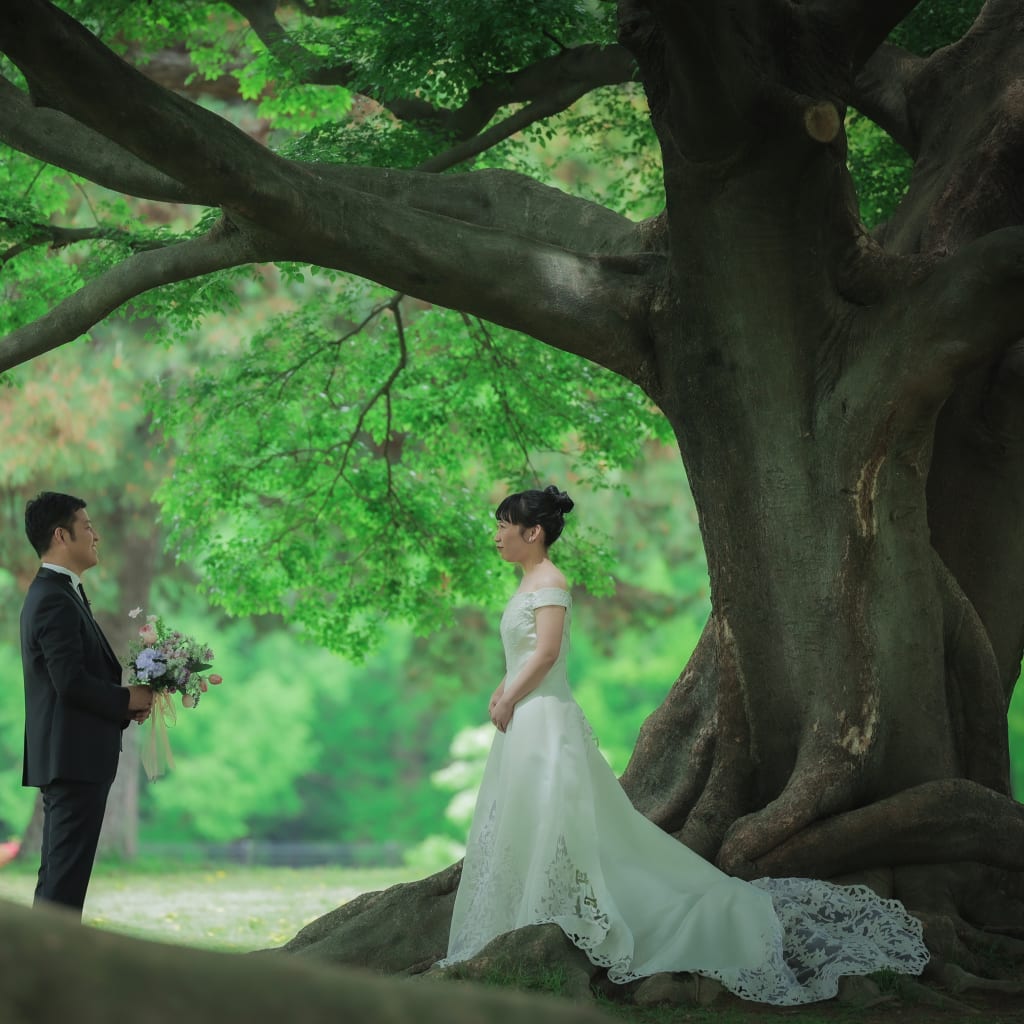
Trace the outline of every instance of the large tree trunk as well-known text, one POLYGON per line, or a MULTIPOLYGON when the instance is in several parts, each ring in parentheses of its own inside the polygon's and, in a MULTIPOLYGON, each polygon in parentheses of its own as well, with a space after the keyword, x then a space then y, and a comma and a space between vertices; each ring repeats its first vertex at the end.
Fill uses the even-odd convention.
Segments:
MULTIPOLYGON (((693 657, 661 708, 646 723, 623 783, 638 808, 706 857, 739 876, 801 874, 862 879, 906 901, 924 919, 931 948, 973 970, 1012 973, 1024 957, 1024 897, 1024 809, 1009 796, 1006 708, 1019 669, 1024 615, 1019 514, 1024 495, 1019 401, 1021 354, 1013 345, 1021 320, 1019 234, 973 240, 1020 221, 1017 190, 994 180, 1023 158, 1022 113, 1014 103, 1022 56, 1016 5, 996 2, 955 54, 942 53, 887 86, 901 91, 903 119, 917 131, 915 182, 896 220, 872 240, 858 221, 851 198, 837 96, 857 93, 841 61, 824 71, 810 53, 827 45, 823 25, 803 22, 805 51, 781 60, 769 28, 785 18, 773 4, 747 10, 742 32, 736 6, 623 3, 623 35, 639 59, 665 161, 669 209, 648 231, 652 249, 672 254, 649 314, 657 374, 639 378, 675 427, 701 521, 714 609, 693 657), (1005 69, 1000 86, 987 79, 986 103, 961 101, 984 67, 1005 69), (990 201, 942 208, 966 180, 990 201), (965 140, 966 161, 941 148, 937 128, 965 140), (708 70, 695 46, 716 54, 717 69, 708 70), (1001 969, 983 955, 995 949, 1005 958, 1001 969), (983 154, 970 145, 981 135, 990 142, 983 154), (771 89, 755 74, 775 75, 771 89)), ((325 935, 314 925, 291 946, 348 961, 376 915, 404 912, 438 887, 438 879, 356 908, 325 935)), ((877 97, 867 73, 858 85, 866 107, 877 97)), ((458 876, 445 875, 439 896, 447 901, 458 876)), ((431 947, 444 950, 443 929, 436 925, 431 947)))
MULTIPOLYGON (((160 536, 154 528, 155 509, 147 505, 140 514, 129 506, 119 504, 111 517, 110 531, 119 549, 117 580, 120 606, 117 615, 101 616, 101 624, 115 652, 123 657, 137 627, 126 613, 131 608, 146 607, 160 549, 160 536)), ((137 855, 140 787, 140 727, 132 724, 124 732, 117 773, 109 797, 97 856, 113 856, 129 860, 137 855)))
MULTIPOLYGON (((769 162, 736 160, 728 171, 730 202, 714 202, 722 167, 692 160, 700 146, 671 119, 672 90, 655 109, 667 165, 675 171, 673 222, 700 252, 676 272, 684 296, 698 282, 706 312, 697 337, 684 328, 664 347, 668 384, 658 396, 676 429, 702 522, 715 608, 698 649, 669 699, 648 723, 623 781, 637 805, 688 843, 738 875, 890 871, 894 889, 939 932, 950 919, 962 938, 975 935, 965 921, 1016 933, 1024 926, 1024 812, 1009 796, 1006 709, 1020 666, 1024 603, 1019 512, 1024 494, 1019 421, 1019 261, 1017 236, 989 233, 1021 222, 1017 185, 1004 186, 1005 169, 1022 161, 1024 123, 1016 96, 1022 53, 1017 4, 993 3, 962 43, 887 80, 885 95, 867 73, 859 80, 863 102, 899 106, 916 161, 913 186, 893 222, 870 241, 842 207, 840 138, 813 151, 814 124, 805 118, 809 138, 769 162), (978 900, 999 868, 998 899, 978 900)), ((767 132, 778 139, 788 130, 785 102, 767 132)), ((799 104, 789 103, 789 125, 798 120, 799 104)))

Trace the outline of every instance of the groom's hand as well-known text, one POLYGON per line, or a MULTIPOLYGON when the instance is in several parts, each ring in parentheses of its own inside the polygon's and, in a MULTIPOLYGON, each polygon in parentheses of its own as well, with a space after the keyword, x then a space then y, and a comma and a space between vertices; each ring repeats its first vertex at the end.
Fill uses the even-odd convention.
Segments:
POLYGON ((152 707, 154 694, 152 688, 147 685, 142 685, 135 684, 128 686, 130 692, 128 710, 135 718, 135 714, 145 712, 147 717, 152 707))

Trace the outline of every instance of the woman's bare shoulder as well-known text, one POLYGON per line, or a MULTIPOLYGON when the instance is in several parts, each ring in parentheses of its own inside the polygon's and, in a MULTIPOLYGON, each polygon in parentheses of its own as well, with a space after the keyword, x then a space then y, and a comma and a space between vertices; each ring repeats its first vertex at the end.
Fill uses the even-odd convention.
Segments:
POLYGON ((551 589, 558 589, 568 591, 569 587, 565 575, 553 565, 542 568, 532 580, 530 590, 551 589))

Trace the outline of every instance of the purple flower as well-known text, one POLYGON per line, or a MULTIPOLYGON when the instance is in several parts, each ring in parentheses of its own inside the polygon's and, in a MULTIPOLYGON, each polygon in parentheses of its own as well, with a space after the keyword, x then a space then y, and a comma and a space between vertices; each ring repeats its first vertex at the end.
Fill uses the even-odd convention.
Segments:
POLYGON ((138 678, 143 682, 147 682, 162 675, 166 672, 166 664, 157 652, 152 648, 147 647, 138 654, 135 664, 138 678))

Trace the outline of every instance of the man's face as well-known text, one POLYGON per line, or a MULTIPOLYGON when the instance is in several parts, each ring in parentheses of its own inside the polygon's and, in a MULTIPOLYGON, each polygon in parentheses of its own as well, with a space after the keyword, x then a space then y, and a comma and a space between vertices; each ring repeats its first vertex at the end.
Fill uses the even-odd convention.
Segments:
POLYGON ((72 531, 59 526, 55 531, 55 546, 59 546, 64 565, 79 575, 98 563, 97 545, 100 539, 94 528, 85 508, 79 508, 75 514, 72 531))

